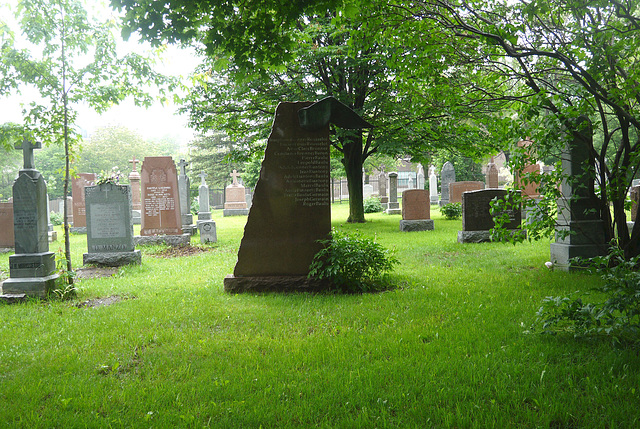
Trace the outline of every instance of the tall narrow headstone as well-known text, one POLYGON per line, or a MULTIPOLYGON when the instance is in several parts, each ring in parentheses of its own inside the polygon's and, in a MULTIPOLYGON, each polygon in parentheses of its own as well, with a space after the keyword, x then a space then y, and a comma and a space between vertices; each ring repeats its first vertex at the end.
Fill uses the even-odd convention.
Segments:
POLYGON ((486 188, 499 188, 499 172, 497 166, 494 161, 493 156, 487 166, 485 177, 486 188))
POLYGON ((227 276, 224 281, 225 291, 272 290, 310 290, 327 287, 325 283, 316 279, 308 279, 309 267, 315 255, 323 246, 317 241, 328 238, 330 231, 330 188, 329 121, 339 126, 353 128, 354 118, 365 124, 355 113, 333 98, 328 98, 316 103, 301 102, 295 103, 280 103, 277 107, 251 209, 248 217, 233 276, 227 276))
POLYGON ((84 188, 87 186, 93 186, 97 179, 96 173, 79 173, 78 176, 72 179, 72 190, 73 212, 73 227, 71 228, 71 232, 78 233, 86 233, 86 216, 84 196, 84 188))
POLYGON ((416 178, 416 188, 420 190, 424 190, 425 188, 425 177, 424 170, 423 166, 419 163, 416 178))
POLYGON ((389 199, 387 193, 387 177, 385 173, 381 172, 378 176, 378 189, 380 201, 382 205, 384 210, 386 210, 388 205, 389 199))
POLYGON ((397 196, 398 188, 398 175, 395 171, 388 174, 389 178, 389 198, 388 207, 385 212, 388 214, 401 214, 401 210, 399 204, 397 196))
POLYGON ((232 183, 225 188, 225 201, 223 213, 223 216, 228 216, 247 215, 249 212, 245 195, 245 187, 237 180, 240 175, 235 169, 230 175, 232 178, 232 183))
POLYGON ((450 203, 449 184, 456 181, 455 170, 452 164, 447 161, 443 166, 441 172, 441 189, 440 206, 450 203))
POLYGON ((437 177, 435 173, 435 167, 431 165, 430 169, 429 178, 429 185, 430 203, 433 204, 437 204, 439 195, 438 192, 437 177))
POLYGON ((19 171, 19 175, 13 186, 13 207, 14 213, 13 222, 15 242, 15 254, 9 257, 10 278, 4 281, 2 285, 2 294, 7 295, 25 295, 45 298, 55 287, 55 280, 59 277, 55 272, 55 258, 54 253, 49 251, 48 230, 46 211, 46 183, 40 172, 35 169, 33 150, 41 147, 40 143, 35 144, 25 138, 21 144, 15 147, 23 150, 24 168, 19 171))
POLYGON ((131 187, 127 185, 116 185, 109 183, 85 187, 85 203, 87 219, 87 241, 88 253, 83 254, 83 263, 105 266, 119 266, 131 264, 139 264, 141 260, 141 252, 135 249, 133 234, 133 226, 131 212, 131 187))
POLYGON ((201 179, 201 183, 199 187, 199 203, 198 222, 212 219, 211 218, 211 214, 209 206, 209 188, 206 183, 204 179, 208 176, 203 170, 199 175, 201 179))
POLYGON ((159 157, 145 157, 141 172, 142 200, 142 211, 141 236, 133 238, 136 244, 142 244, 154 242, 164 242, 171 245, 180 244, 188 244, 191 236, 182 232, 182 223, 178 195, 177 172, 172 158, 167 156, 159 157), (158 237, 152 239, 146 237, 158 237))
POLYGON ((193 216, 191 213, 191 201, 190 180, 186 172, 186 167, 190 164, 183 159, 182 158, 178 164, 179 169, 180 169, 178 177, 178 190, 179 196, 182 227, 183 232, 193 234, 195 231, 195 227, 193 224, 193 216))
POLYGON ((132 160, 128 162, 132 164, 132 170, 129 174, 128 177, 131 188, 131 192, 132 202, 131 206, 132 208, 132 218, 133 224, 141 224, 141 212, 142 208, 141 201, 141 177, 139 173, 136 168, 136 166, 140 161, 135 158, 135 155, 132 160))
POLYGON ((605 255, 608 251, 605 235, 604 223, 601 217, 597 198, 594 189, 594 178, 589 174, 589 170, 593 171, 592 160, 589 152, 592 139, 592 127, 588 119, 581 117, 576 121, 577 134, 574 139, 567 144, 562 155, 562 163, 563 173, 568 176, 561 184, 562 197, 558 201, 558 222, 555 242, 550 245, 551 261, 554 265, 554 269, 569 271, 580 267, 570 260, 577 257, 588 258, 605 255), (569 233, 563 239, 563 233, 569 233))

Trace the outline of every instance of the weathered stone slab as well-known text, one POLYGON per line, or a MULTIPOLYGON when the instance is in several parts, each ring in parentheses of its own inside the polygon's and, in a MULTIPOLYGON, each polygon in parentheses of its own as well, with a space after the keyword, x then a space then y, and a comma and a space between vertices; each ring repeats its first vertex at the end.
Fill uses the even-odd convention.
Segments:
POLYGON ((189 245, 191 238, 191 234, 185 233, 187 234, 175 235, 165 235, 143 236, 134 236, 134 244, 137 246, 141 245, 156 244, 165 244, 171 246, 180 246, 189 245))
POLYGON ((86 211, 84 189, 85 187, 94 185, 97 179, 96 173, 79 173, 78 176, 72 179, 72 193, 73 215, 73 227, 70 232, 79 233, 86 233, 86 211))
POLYGON ((135 264, 141 264, 141 254, 140 250, 136 250, 129 252, 113 252, 87 253, 83 254, 83 265, 93 265, 114 267, 135 264))
POLYGON ((455 170, 452 164, 448 160, 443 166, 441 172, 440 181, 441 179, 441 187, 440 206, 450 203, 449 184, 456 182, 455 170))
POLYGON ((462 203, 462 195, 464 192, 480 190, 484 189, 485 185, 483 182, 477 181, 463 181, 459 182, 454 182, 449 184, 449 203, 462 203))
POLYGON ((14 227, 13 223, 14 219, 13 208, 13 203, 9 202, 0 203, 0 249, 11 249, 15 247, 14 227))
POLYGON ((142 195, 143 211, 141 229, 141 236, 166 235, 182 235, 182 225, 180 209, 178 198, 177 175, 175 165, 171 157, 145 157, 141 173, 142 195))
POLYGON ((204 221, 198 221, 197 226, 199 231, 200 237, 200 242, 204 244, 209 243, 213 243, 217 242, 216 225, 215 221, 211 220, 206 220, 204 221))

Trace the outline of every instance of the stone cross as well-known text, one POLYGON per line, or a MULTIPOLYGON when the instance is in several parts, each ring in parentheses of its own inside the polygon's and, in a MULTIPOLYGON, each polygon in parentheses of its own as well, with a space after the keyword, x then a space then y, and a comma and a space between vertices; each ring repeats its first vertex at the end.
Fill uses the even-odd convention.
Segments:
POLYGON ((33 143, 30 139, 24 138, 22 143, 16 143, 15 149, 22 149, 23 153, 24 169, 35 169, 34 155, 33 150, 41 148, 41 142, 33 143))
POLYGON ((239 173, 234 169, 232 173, 230 175, 233 179, 233 185, 238 185, 238 178, 241 174, 239 173))
POLYGON ((187 162, 183 159, 182 158, 178 164, 178 165, 180 168, 180 174, 182 175, 186 175, 186 166, 187 166, 190 164, 187 162))
POLYGON ((128 162, 133 164, 133 168, 132 171, 135 172, 136 172, 136 164, 140 162, 139 160, 136 160, 135 155, 132 160, 128 160, 130 161, 128 162))
POLYGON ((199 175, 201 179, 201 185, 206 185, 205 180, 205 178, 209 175, 203 171, 201 171, 201 173, 199 175))

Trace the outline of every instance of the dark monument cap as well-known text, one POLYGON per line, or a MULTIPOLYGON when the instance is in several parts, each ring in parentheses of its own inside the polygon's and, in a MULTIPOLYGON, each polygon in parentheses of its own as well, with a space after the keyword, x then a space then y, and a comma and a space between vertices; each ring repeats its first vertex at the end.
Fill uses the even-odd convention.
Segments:
POLYGON ((355 129, 372 128, 373 126, 361 117, 349 107, 342 103, 334 97, 329 96, 298 111, 298 117, 301 128, 312 131, 321 129, 332 123, 340 128, 349 129, 355 129))

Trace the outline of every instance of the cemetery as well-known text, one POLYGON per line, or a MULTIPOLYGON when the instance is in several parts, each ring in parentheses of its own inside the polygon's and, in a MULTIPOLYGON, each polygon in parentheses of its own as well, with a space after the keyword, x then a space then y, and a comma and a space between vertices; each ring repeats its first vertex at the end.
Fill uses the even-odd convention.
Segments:
POLYGON ((0 125, 0 427, 35 428, 65 427, 474 428, 623 428, 640 426, 640 228, 635 228, 640 200, 640 122, 634 69, 640 2, 573 4, 552 0, 501 4, 429 1, 407 3, 336 1, 228 3, 178 0, 164 4, 115 0, 105 4, 13 0, 0 6, 2 35, 0 125))

